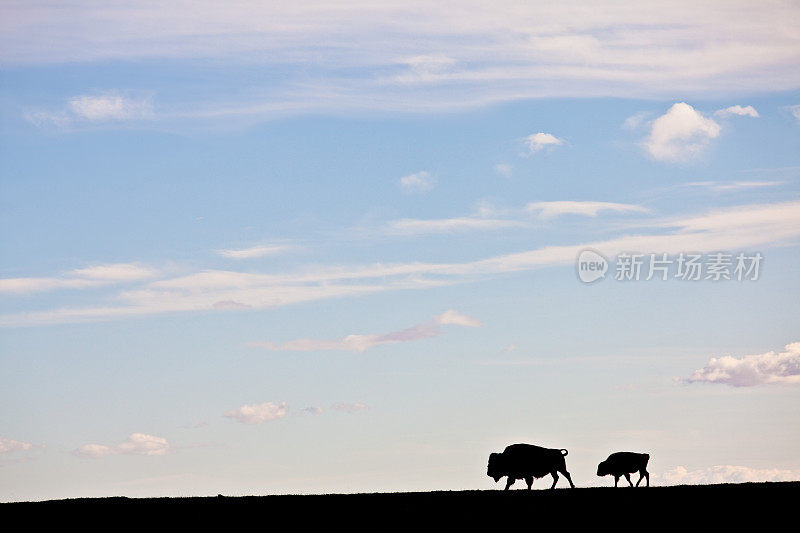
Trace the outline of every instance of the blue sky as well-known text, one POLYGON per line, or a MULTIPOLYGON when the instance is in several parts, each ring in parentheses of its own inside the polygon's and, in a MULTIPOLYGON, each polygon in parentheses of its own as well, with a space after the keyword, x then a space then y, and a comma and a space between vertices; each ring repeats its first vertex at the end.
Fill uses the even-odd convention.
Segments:
POLYGON ((78 1, 67 4, 7 2, 2 5, 0 277, 0 501, 110 495, 255 494, 493 488, 485 472, 486 455, 516 441, 569 449, 568 466, 578 486, 604 484, 593 471, 612 450, 648 451, 656 484, 800 479, 798 398, 800 351, 796 313, 800 232, 800 11, 792 2, 676 4, 667 12, 656 3, 552 6, 510 2, 448 6, 311 2, 302 6, 207 2, 170 4, 78 1), (698 280, 617 281, 618 253, 710 256, 716 252, 763 256, 757 280, 698 280), (606 278, 586 285, 576 274, 576 257, 589 247, 610 261, 606 278))

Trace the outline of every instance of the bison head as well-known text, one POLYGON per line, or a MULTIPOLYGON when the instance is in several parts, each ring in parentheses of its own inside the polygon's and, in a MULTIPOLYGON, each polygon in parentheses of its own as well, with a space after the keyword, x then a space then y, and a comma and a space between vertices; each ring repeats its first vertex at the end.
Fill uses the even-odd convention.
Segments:
POLYGON ((598 466, 597 472, 597 476, 602 476, 600 477, 607 475, 611 473, 609 470, 608 466, 607 461, 602 461, 598 466))
POLYGON ((502 464, 502 454, 498 453, 490 453, 489 460, 487 470, 487 475, 495 480, 495 482, 499 481, 501 477, 505 476, 504 470, 502 464))

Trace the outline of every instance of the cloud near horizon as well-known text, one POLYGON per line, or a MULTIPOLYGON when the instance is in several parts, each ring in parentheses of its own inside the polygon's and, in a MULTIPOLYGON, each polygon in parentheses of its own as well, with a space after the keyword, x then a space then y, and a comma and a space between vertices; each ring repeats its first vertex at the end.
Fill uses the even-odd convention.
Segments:
POLYGON ((400 330, 382 334, 372 334, 368 335, 356 334, 351 334, 339 339, 301 339, 277 343, 266 341, 247 343, 252 347, 263 348, 274 351, 347 351, 361 353, 377 346, 415 341, 439 336, 442 332, 439 325, 455 325, 467 327, 478 327, 482 325, 480 321, 454 310, 449 310, 435 317, 430 321, 400 330))
POLYGON ((369 409, 369 406, 365 404, 360 402, 348 403, 341 402, 331 406, 332 409, 349 413, 350 414, 360 411, 364 410, 369 409))
POLYGON ((165 438, 142 433, 134 433, 129 436, 127 440, 117 445, 87 444, 72 451, 73 455, 84 458, 94 459, 114 455, 132 455, 161 456, 174 451, 165 438))
POLYGON ((245 404, 238 408, 229 411, 223 414, 224 417, 231 418, 243 423, 251 425, 259 425, 285 417, 288 413, 288 405, 284 402, 279 403, 265 402, 260 404, 245 404))
POLYGON ((27 442, 19 441, 7 438, 0 436, 0 454, 17 452, 20 451, 27 451, 33 449, 33 444, 27 442))
POLYGON ((739 358, 731 356, 726 356, 710 359, 706 366, 697 370, 686 380, 690 383, 696 383, 701 382, 726 384, 735 387, 746 387, 773 384, 800 384, 800 342, 794 342, 785 346, 785 351, 778 353, 771 351, 761 354, 749 355, 739 358))
POLYGON ((795 481, 800 480, 800 470, 760 469, 743 466, 723 465, 709 467, 693 470, 689 470, 683 466, 678 466, 658 475, 651 475, 655 481, 668 485, 694 485, 734 483, 795 481))

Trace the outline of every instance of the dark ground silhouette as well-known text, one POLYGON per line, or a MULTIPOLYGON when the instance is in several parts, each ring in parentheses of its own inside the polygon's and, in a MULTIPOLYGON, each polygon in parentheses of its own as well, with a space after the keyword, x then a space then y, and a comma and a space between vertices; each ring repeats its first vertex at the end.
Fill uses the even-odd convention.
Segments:
POLYGON ((212 530, 237 531, 261 530, 276 531, 507 531, 511 528, 536 529, 549 526, 561 531, 634 528, 645 531, 656 529, 695 530, 708 527, 711 532, 728 526, 741 531, 750 521, 761 530, 789 526, 800 495, 800 482, 782 482, 666 487, 654 486, 646 490, 620 487, 533 490, 446 491, 442 492, 356 494, 351 495, 267 496, 132 499, 122 498, 78 499, 31 503, 0 504, 0 518, 20 516, 26 529, 51 523, 64 527, 68 524, 84 529, 113 529, 123 525, 161 530, 171 527, 203 526, 212 530))

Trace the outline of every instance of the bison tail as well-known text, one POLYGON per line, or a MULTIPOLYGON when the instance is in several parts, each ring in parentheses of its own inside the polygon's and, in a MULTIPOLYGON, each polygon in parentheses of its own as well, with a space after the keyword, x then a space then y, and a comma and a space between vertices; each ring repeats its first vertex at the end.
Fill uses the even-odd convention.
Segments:
POLYGON ((568 454, 568 450, 564 449, 560 449, 560 451, 562 454, 562 456, 567 456, 568 454))

